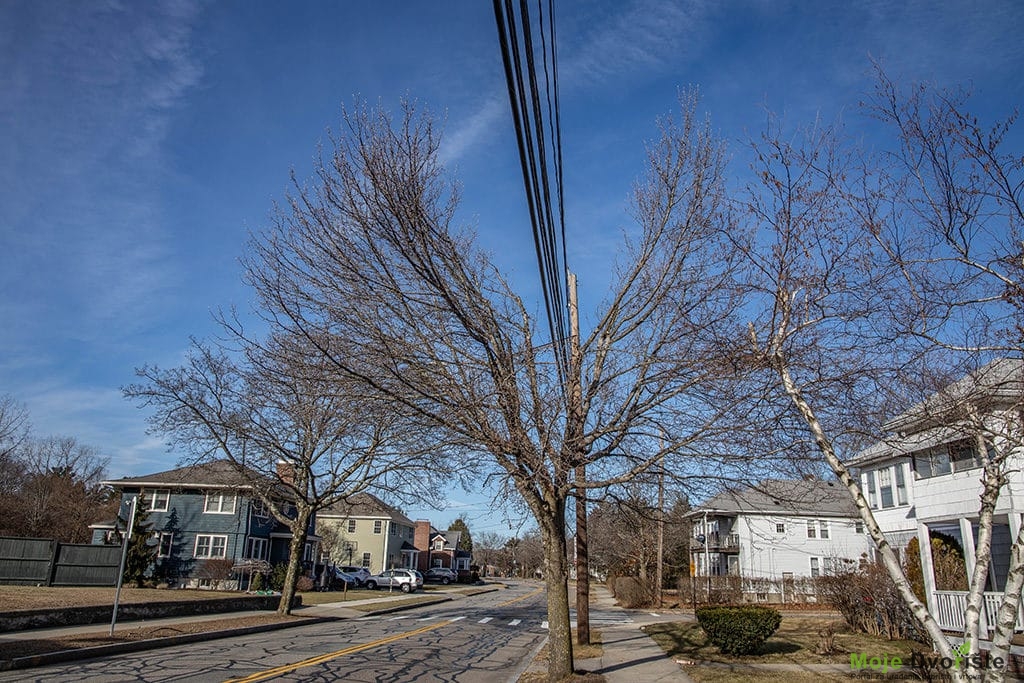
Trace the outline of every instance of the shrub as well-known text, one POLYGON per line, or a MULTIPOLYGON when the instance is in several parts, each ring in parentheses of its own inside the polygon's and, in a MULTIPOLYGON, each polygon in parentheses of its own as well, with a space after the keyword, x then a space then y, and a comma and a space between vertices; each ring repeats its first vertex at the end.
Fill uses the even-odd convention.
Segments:
POLYGON ((308 576, 303 575, 299 577, 296 583, 296 592, 305 592, 312 591, 315 586, 314 580, 308 576))
POLYGON ((781 615, 777 610, 761 606, 741 606, 733 607, 703 607, 696 610, 697 620, 711 643, 717 646, 723 653, 740 655, 756 653, 767 639, 777 630, 781 622, 781 615))
POLYGON ((905 604, 888 573, 881 563, 871 562, 865 556, 856 569, 846 566, 816 579, 821 597, 840 612, 848 625, 856 631, 886 637, 890 639, 913 639, 927 642, 910 610, 905 604))
POLYGON ((649 606, 653 601, 653 590, 649 582, 636 577, 618 577, 615 582, 615 589, 613 593, 620 605, 628 609, 649 606))

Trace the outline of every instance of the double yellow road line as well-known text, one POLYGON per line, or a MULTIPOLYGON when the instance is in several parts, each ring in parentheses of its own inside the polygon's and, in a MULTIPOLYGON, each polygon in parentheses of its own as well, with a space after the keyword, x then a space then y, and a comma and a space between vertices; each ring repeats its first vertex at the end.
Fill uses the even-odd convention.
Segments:
MULTIPOLYGON (((338 658, 381 646, 421 634, 455 623, 455 620, 444 620, 411 631, 400 633, 370 642, 352 646, 297 662, 258 672, 246 677, 229 679, 226 683, 253 683, 289 673, 301 668, 318 665, 338 658)), ((516 598, 500 603, 495 607, 504 607, 531 597, 543 592, 545 588, 540 588, 516 598)))

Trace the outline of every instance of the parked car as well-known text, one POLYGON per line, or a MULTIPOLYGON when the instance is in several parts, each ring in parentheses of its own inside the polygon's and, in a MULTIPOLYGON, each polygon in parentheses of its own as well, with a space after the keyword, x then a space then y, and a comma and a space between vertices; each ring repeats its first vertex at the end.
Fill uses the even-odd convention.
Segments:
POLYGON ((449 568, 435 567, 427 570, 423 575, 425 581, 430 582, 439 582, 445 585, 458 581, 458 574, 449 568))
POLYGON ((360 566, 342 566, 337 568, 348 574, 350 574, 356 578, 356 586, 362 586, 372 575, 367 568, 360 566))
POLYGON ((330 586, 332 590, 347 590, 359 586, 362 582, 358 580, 356 576, 336 568, 333 574, 330 586))
POLYGON ((413 569, 412 572, 416 578, 417 584, 417 588, 422 589, 424 582, 424 575, 417 570, 413 569))
POLYGON ((418 585, 418 579, 413 570, 405 569, 394 569, 385 571, 370 577, 365 584, 368 589, 373 590, 379 588, 398 588, 405 593, 414 592, 421 584, 418 585))

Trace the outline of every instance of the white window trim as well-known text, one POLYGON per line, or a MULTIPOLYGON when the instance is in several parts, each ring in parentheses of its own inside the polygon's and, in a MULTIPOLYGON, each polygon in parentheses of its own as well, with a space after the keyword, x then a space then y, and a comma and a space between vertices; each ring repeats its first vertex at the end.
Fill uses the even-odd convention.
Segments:
POLYGON ((154 512, 165 512, 169 510, 170 489, 156 489, 146 493, 146 497, 149 504, 149 511, 154 512), (157 502, 162 497, 163 502, 162 508, 157 506, 157 502))
POLYGON ((234 514, 237 502, 237 496, 228 492, 222 491, 211 491, 206 494, 204 506, 204 514, 234 514), (226 504, 230 499, 230 509, 226 509, 226 504), (211 501, 217 501, 215 506, 211 506, 211 501))
POLYGON ((829 521, 825 520, 818 520, 818 538, 825 540, 830 539, 830 525, 829 521))
POLYGON ((157 557, 162 558, 169 557, 173 549, 174 537, 174 532, 156 532, 155 534, 157 542, 157 557), (163 540, 166 536, 168 539, 167 546, 169 551, 165 553, 163 552, 163 540))
POLYGON ((374 520, 374 527, 373 532, 375 535, 379 535, 383 533, 383 520, 374 520))
POLYGON ((268 539, 254 537, 250 537, 247 541, 248 546, 246 550, 247 558, 251 559, 264 560, 268 559, 269 541, 268 539))
POLYGON ((227 535, 213 534, 198 534, 196 537, 193 556, 197 559, 223 559, 227 557, 227 535), (209 554, 201 555, 199 553, 201 539, 209 539, 209 554), (214 555, 213 553, 215 546, 215 539, 223 539, 223 554, 219 555, 214 555))
POLYGON ((352 519, 347 521, 347 533, 354 533, 356 530, 356 520, 352 519))

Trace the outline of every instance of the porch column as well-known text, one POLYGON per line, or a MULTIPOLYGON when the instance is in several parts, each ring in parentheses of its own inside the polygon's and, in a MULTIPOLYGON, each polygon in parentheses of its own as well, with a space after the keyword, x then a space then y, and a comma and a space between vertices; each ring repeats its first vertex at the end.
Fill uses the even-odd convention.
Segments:
MULTIPOLYGON (((1021 513, 1011 508, 1007 515, 1011 538, 1011 544, 1016 543, 1021 527, 1021 513)), ((1024 599, 1018 606, 1016 628, 1020 628, 1024 623, 1024 599)))
MULTIPOLYGON (((964 557, 968 580, 969 582, 973 575, 976 564, 976 547, 972 521, 962 517, 959 522, 961 537, 963 543, 964 553, 964 557)), ((979 633, 983 635, 988 632, 985 601, 983 597, 979 618, 979 633)))
POLYGON ((935 587, 933 561, 931 550, 929 530, 925 523, 918 521, 918 533, 919 549, 924 586, 928 611, 934 618, 938 614, 936 597, 934 593, 935 587))

